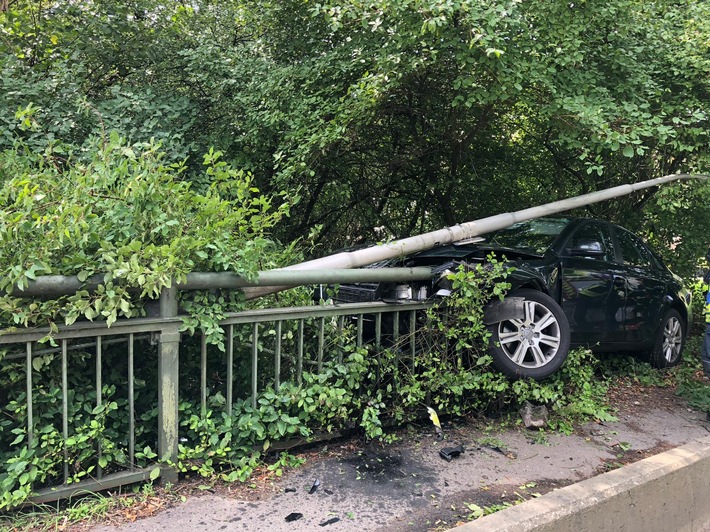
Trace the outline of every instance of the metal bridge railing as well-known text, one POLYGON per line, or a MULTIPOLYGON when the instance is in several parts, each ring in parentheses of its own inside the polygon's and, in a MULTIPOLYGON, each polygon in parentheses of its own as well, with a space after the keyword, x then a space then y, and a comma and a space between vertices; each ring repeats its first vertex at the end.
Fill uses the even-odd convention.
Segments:
MULTIPOLYGON (((31 502, 44 502, 150 479, 155 466, 141 468, 136 465, 136 432, 156 431, 162 481, 177 482, 177 471, 168 464, 177 462, 180 420, 178 405, 180 384, 180 365, 191 361, 179 359, 181 345, 186 341, 199 342, 199 390, 201 415, 206 416, 209 396, 224 394, 224 411, 230 416, 236 398, 249 400, 256 409, 258 395, 266 385, 278 390, 285 381, 301 384, 304 371, 320 372, 325 362, 333 358, 342 363, 342 350, 328 346, 326 338, 344 338, 338 332, 350 326, 354 345, 360 347, 370 341, 376 349, 384 343, 397 341, 401 351, 413 357, 416 351, 416 314, 432 305, 425 301, 391 304, 380 302, 265 309, 228 314, 220 323, 226 332, 225 353, 217 352, 217 347, 208 345, 204 333, 195 338, 179 331, 182 322, 177 313, 176 291, 170 288, 161 295, 161 317, 120 319, 109 328, 102 322, 84 322, 61 328, 52 337, 56 345, 51 347, 38 343, 47 332, 26 330, 0 333, 0 349, 6 353, 0 357, 0 370, 24 371, 24 378, 18 377, 14 383, 24 388, 26 414, 25 439, 19 445, 32 446, 38 430, 47 420, 37 418, 35 407, 40 396, 44 399, 43 374, 53 364, 54 375, 60 374, 59 419, 49 420, 62 428, 64 463, 56 483, 36 490, 31 502), (126 452, 122 461, 107 463, 101 441, 94 442, 93 466, 77 475, 66 445, 75 435, 72 420, 81 414, 74 412, 72 399, 88 390, 73 390, 69 380, 79 368, 93 368, 94 376, 92 384, 96 409, 100 410, 109 400, 121 403, 116 414, 127 418, 123 434, 117 436, 126 452), (136 394, 148 395, 157 410, 157 422, 146 413, 136 411, 136 394), (107 382, 105 375, 109 372, 118 379, 122 397, 107 397, 105 391, 116 384, 107 382), (140 372, 157 373, 156 391, 142 384, 140 372), (112 368, 105 367, 107 349, 111 351, 112 368), (214 373, 226 374, 225 380, 208 378, 214 373), (391 324, 383 333, 383 318, 391 324), (157 427, 144 426, 144 418, 157 427)), ((197 375, 190 375, 188 379, 197 385, 197 375)))
MULTIPOLYGON (((32 502, 43 502, 71 496, 80 492, 101 490, 148 479, 151 471, 136 467, 135 453, 136 429, 134 362, 142 346, 153 344, 164 320, 147 319, 126 320, 115 323, 109 330, 104 323, 83 323, 61 329, 53 338, 56 348, 37 343, 46 333, 24 331, 0 334, 0 346, 6 354, 0 358, 0 371, 11 371, 21 364, 24 370, 24 394, 12 394, 13 390, 0 390, 0 396, 6 401, 10 396, 23 398, 26 422, 24 443, 31 451, 36 440, 42 436, 41 431, 49 425, 59 425, 62 442, 59 446, 64 457, 62 470, 59 475, 61 483, 38 491, 32 502), (72 419, 84 415, 76 413, 72 400, 78 396, 85 397, 89 390, 75 390, 70 384, 70 377, 78 370, 76 362, 79 357, 84 362, 93 357, 95 406, 97 411, 105 404, 103 376, 105 372, 103 368, 105 349, 124 351, 126 397, 122 403, 128 422, 126 434, 120 438, 126 442, 126 452, 119 471, 116 464, 111 464, 112 474, 104 474, 102 440, 95 442, 94 466, 88 471, 76 471, 69 455, 69 443, 75 435, 70 424, 72 419), (53 373, 59 375, 58 419, 46 419, 47 414, 38 418, 35 414, 37 402, 41 399, 50 404, 54 398, 46 399, 51 390, 41 384, 54 363, 59 365, 53 373)), ((41 445, 46 452, 51 452, 52 443, 41 445)), ((34 452, 42 452, 38 447, 34 452)))

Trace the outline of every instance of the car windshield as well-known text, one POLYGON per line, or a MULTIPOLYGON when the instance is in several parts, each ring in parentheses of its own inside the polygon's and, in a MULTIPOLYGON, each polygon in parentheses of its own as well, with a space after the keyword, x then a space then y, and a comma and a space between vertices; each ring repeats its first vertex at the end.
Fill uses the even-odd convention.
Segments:
POLYGON ((489 238, 490 243, 503 247, 523 250, 536 254, 544 254, 564 228, 568 224, 569 220, 565 219, 549 218, 542 218, 517 223, 509 227, 495 233, 489 238))

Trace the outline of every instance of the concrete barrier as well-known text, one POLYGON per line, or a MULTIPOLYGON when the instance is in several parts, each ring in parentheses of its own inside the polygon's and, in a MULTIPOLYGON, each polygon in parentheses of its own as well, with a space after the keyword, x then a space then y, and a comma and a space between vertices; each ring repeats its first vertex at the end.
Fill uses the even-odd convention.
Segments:
POLYGON ((483 531, 510 532, 553 532, 642 531, 646 532, 697 531, 710 524, 710 436, 621 468, 548 493, 539 497, 452 529, 457 532, 479 532, 483 531))

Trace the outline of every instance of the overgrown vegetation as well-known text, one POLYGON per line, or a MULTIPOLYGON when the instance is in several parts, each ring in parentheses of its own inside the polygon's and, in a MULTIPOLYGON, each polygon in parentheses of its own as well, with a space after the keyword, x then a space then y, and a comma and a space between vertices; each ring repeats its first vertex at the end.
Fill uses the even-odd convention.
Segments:
MULTIPOLYGON (((423 0, 404 2, 281 1, 168 3, 155 0, 64 2, 15 0, 0 6, 0 328, 39 327, 51 336, 59 323, 143 316, 161 289, 195 271, 233 271, 250 278, 257 271, 296 262, 312 251, 298 245, 312 235, 320 253, 348 245, 403 236, 556 199, 675 172, 707 171, 708 158, 710 3, 692 1, 590 0, 581 3, 423 0), (102 276, 100 289, 58 298, 19 299, 18 291, 40 275, 102 276)), ((543 383, 507 380, 491 370, 480 312, 485 296, 505 293, 505 271, 495 262, 492 270, 460 271, 452 279, 458 294, 417 325, 427 333, 414 358, 392 338, 382 353, 354 346, 352 329, 331 334, 322 371, 305 371, 301 385, 292 380, 279 386, 261 376, 256 407, 248 400, 249 376, 236 375, 239 399, 226 414, 223 330, 217 325, 226 312, 243 308, 242 295, 232 290, 183 294, 185 344, 181 362, 179 471, 231 480, 245 480, 277 440, 357 427, 369 438, 393 439, 388 423, 418 421, 429 404, 446 417, 508 412, 525 400, 547 405, 554 413, 550 427, 567 432, 584 417, 609 418, 603 392, 620 370, 648 382, 659 378, 634 362, 600 362, 587 351, 572 352, 563 370, 543 383), (211 346, 207 404, 202 412, 198 354, 200 330, 211 346)), ((67 454, 71 482, 127 466, 127 364, 121 345, 106 346, 98 405, 92 348, 73 346, 68 385, 70 438, 61 437, 62 374, 58 351, 49 346, 33 360, 35 435, 29 442, 25 368, 16 352, 0 350, 0 510, 22 502, 33 489, 61 480, 67 454)), ((649 237, 678 273, 693 276, 708 238, 710 186, 685 183, 582 209, 579 213, 619 222, 649 237)), ((146 466, 157 462, 157 353, 149 338, 136 339, 136 462, 146 466)), ((693 363, 664 374, 699 408, 710 404, 693 363)), ((280 302, 303 302, 304 292, 290 292, 280 302)), ((250 333, 238 329, 235 336, 246 345, 250 333)), ((281 334, 292 343, 294 330, 286 328, 281 334)), ((294 465, 286 455, 273 464, 294 465)), ((237 365, 250 354, 237 352, 237 365)))
MULTIPOLYGON (((0 326, 46 327, 49 332, 56 331, 56 322, 70 324, 79 319, 104 320, 110 325, 119 317, 143 316, 146 301, 159 298, 160 290, 184 279, 191 271, 231 271, 250 279, 260 269, 266 269, 294 260, 292 249, 280 246, 268 235, 298 198, 262 195, 253 185, 253 176, 222 161, 220 152, 211 151, 204 156, 204 174, 212 184, 201 194, 183 178, 185 166, 166 162, 163 150, 158 144, 128 145, 114 134, 106 143, 98 141, 80 155, 58 144, 41 153, 22 148, 0 152, 0 239, 0 326), (39 275, 76 275, 81 282, 98 273, 102 283, 97 291, 80 290, 74 294, 54 299, 36 298, 33 302, 15 295, 39 275)), ((239 291, 186 294, 183 306, 192 316, 184 324, 192 331, 198 324, 207 330, 222 313, 243 307, 239 291)))
MULTIPOLYGON (((180 442, 177 469, 182 472, 230 481, 245 481, 268 453, 273 442, 297 437, 307 439, 317 433, 360 428, 368 438, 392 439, 392 425, 420 421, 429 404, 445 418, 508 412, 527 400, 547 405, 554 411, 553 427, 569 432, 575 421, 591 416, 608 420, 609 414, 604 401, 604 383, 594 381, 597 360, 585 351, 573 352, 563 370, 546 382, 510 381, 490 368, 490 357, 484 352, 489 333, 482 322, 483 303, 491 292, 503 295, 506 289, 504 264, 494 263, 492 267, 456 272, 452 277, 455 294, 445 304, 431 311, 419 326, 418 337, 424 339, 414 359, 396 342, 379 354, 372 345, 355 349, 355 331, 347 327, 330 339, 327 357, 320 372, 305 372, 300 386, 291 379, 277 389, 265 382, 255 407, 247 396, 235 402, 230 416, 225 410, 225 399, 220 390, 227 370, 222 360, 210 380, 207 410, 201 411, 200 388, 193 376, 199 373, 199 356, 186 345, 181 365, 180 442)), ((127 466, 128 388, 125 354, 119 346, 104 353, 102 404, 96 407, 92 352, 82 351, 72 355, 69 382, 69 414, 70 438, 64 442, 61 435, 61 365, 57 350, 44 355, 33 365, 35 436, 28 442, 24 360, 5 360, 2 368, 4 416, 0 421, 2 509, 21 503, 34 489, 60 480, 66 453, 69 457, 71 483, 96 474, 98 466, 105 474, 127 466), (95 459, 100 444, 101 458, 95 459)), ((155 445, 157 438, 157 355, 155 347, 145 340, 138 345, 142 356, 136 362, 135 410, 140 423, 136 426, 136 462, 145 467, 158 460, 155 445)))
POLYGON ((149 516, 177 502, 186 500, 185 496, 180 494, 175 486, 157 487, 150 484, 144 484, 110 496, 99 494, 86 495, 71 501, 39 505, 11 514, 0 514, 0 529, 16 531, 22 530, 47 532, 65 529, 76 524, 84 525, 103 521, 112 518, 131 521, 140 518, 149 516))
MULTIPOLYGON (((489 2, 436 0, 351 2, 342 0, 233 2, 206 0, 169 4, 156 0, 92 0, 77 2, 12 0, 0 14, 0 149, 11 148, 18 140, 37 153, 58 140, 82 153, 97 138, 115 130, 130 143, 160 141, 169 164, 184 162, 184 178, 202 191, 212 180, 203 172, 202 157, 211 147, 224 153, 224 161, 252 173, 256 186, 266 194, 297 193, 308 199, 294 207, 290 221, 276 228, 282 242, 291 242, 319 226, 321 251, 398 237, 600 189, 672 173, 707 171, 708 153, 710 6, 693 0, 589 0, 582 2, 495 0, 489 2), (14 114, 32 111, 35 127, 19 129, 14 114)), ((708 189, 685 183, 582 208, 579 213, 612 220, 653 238, 663 252, 673 242, 674 250, 665 257, 678 273, 690 274, 706 237, 708 189)))
MULTIPOLYGON (((220 388, 226 371, 223 364, 210 379, 207 409, 203 414, 193 378, 199 363, 189 350, 183 361, 180 413, 182 438, 176 468, 186 474, 205 478, 205 482, 249 482, 250 475, 266 461, 275 476, 300 462, 290 454, 270 452, 274 443, 296 437, 307 439, 318 433, 356 429, 368 437, 389 441, 396 437, 396 427, 404 423, 426 423, 425 405, 432 405, 444 420, 492 415, 505 418, 526 401, 546 405, 552 414, 547 430, 571 433, 576 423, 586 419, 614 419, 605 394, 609 385, 625 381, 654 386, 678 385, 678 391, 701 409, 709 403, 706 388, 699 384, 698 346, 689 345, 689 363, 662 373, 630 357, 611 357, 601 360, 584 350, 573 351, 560 372, 543 382, 521 380, 512 382, 491 370, 485 347, 489 333, 482 323, 482 304, 491 292, 503 295, 507 287, 505 265, 493 262, 493 267, 457 271, 452 277, 454 292, 445 305, 432 310, 418 325, 424 333, 416 357, 408 357, 404 345, 396 342, 380 354, 370 348, 354 348, 354 330, 347 328, 328 339, 328 356, 321 372, 304 372, 301 386, 292 381, 283 383, 277 391, 269 385, 259 395, 256 408, 247 397, 237 401, 228 416, 220 388)), ((61 474, 65 450, 69 453, 71 482, 96 474, 98 465, 107 473, 127 466, 126 367, 121 350, 105 353, 108 369, 104 374, 103 406, 97 409, 91 379, 92 353, 72 357, 70 380, 70 439, 63 443, 59 426, 61 382, 57 355, 47 354, 34 369, 37 386, 34 409, 38 427, 32 444, 28 447, 24 428, 27 414, 23 395, 24 367, 20 362, 5 361, 1 376, 9 400, 0 426, 3 499, 0 503, 4 510, 24 500, 33 488, 55 481, 61 474), (102 458, 96 461, 97 443, 102 447, 102 458)), ((135 370, 139 376, 136 393, 138 464, 151 467, 158 459, 155 450, 157 424, 155 408, 156 353, 147 342, 141 345, 142 356, 135 370)), ((516 414, 507 423, 515 425, 516 414)), ((85 519, 85 509, 77 519, 85 519)))

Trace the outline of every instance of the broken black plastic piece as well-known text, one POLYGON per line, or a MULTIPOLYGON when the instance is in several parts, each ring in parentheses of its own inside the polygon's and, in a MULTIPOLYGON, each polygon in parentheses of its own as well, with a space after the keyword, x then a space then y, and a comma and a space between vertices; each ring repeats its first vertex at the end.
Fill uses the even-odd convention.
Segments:
POLYGON ((296 488, 290 487, 289 488, 285 488, 284 492, 285 491, 287 493, 292 492, 296 492, 297 490, 296 488))
POLYGON ((309 494, 314 494, 320 485, 320 481, 317 479, 315 479, 313 484, 311 488, 310 489, 309 494))
POLYGON ((490 449, 501 454, 510 459, 516 459, 518 455, 514 452, 503 448, 499 446, 491 445, 487 445, 490 449))
POLYGON ((303 513, 294 512, 285 517, 286 522, 292 522, 300 519, 303 518, 303 513))
POLYGON ((461 453, 463 453, 465 449, 464 449, 463 445, 460 445, 456 447, 450 447, 442 448, 439 452, 440 456, 446 460, 450 462, 454 458, 459 457, 461 453))
POLYGON ((319 524, 319 526, 323 527, 328 525, 333 524, 339 521, 340 520, 338 517, 334 517, 332 518, 319 524))

